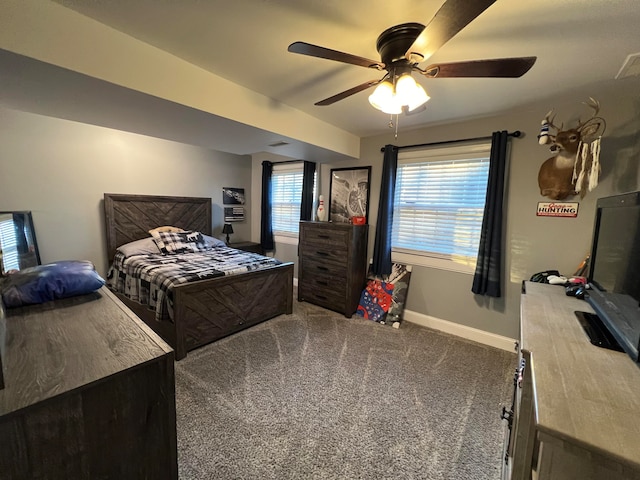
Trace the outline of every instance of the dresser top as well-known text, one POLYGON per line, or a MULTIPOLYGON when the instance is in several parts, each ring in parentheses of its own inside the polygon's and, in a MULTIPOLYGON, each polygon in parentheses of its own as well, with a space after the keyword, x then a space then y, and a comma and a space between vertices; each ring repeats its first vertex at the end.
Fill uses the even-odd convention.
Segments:
POLYGON ((562 286, 526 282, 526 293, 521 296, 521 349, 530 353, 535 393, 536 423, 539 430, 557 439, 588 448, 621 461, 636 468, 640 468, 640 369, 626 353, 609 350, 592 345, 575 315, 575 311, 594 312, 586 301, 567 296, 562 286))
POLYGON ((6 318, 2 320, 5 326, 3 365, 5 389, 0 390, 0 416, 9 414, 36 403, 76 389, 87 386, 108 376, 167 355, 172 352, 171 348, 144 324, 105 287, 95 293, 6 311, 6 318))
POLYGON ((314 226, 326 228, 343 229, 349 230, 350 229, 361 229, 368 228, 369 224, 364 224, 356 225, 349 223, 344 223, 325 221, 300 221, 300 224, 303 225, 314 226))

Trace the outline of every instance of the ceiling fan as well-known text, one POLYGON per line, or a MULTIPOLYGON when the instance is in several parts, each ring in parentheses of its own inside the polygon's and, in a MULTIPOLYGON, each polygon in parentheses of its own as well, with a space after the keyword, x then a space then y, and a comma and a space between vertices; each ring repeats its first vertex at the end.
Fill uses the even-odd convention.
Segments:
POLYGON ((292 43, 288 48, 289 52, 331 60, 386 72, 382 78, 366 82, 315 103, 318 106, 326 106, 377 85, 376 91, 368 98, 373 106, 386 113, 396 114, 404 112, 417 112, 429 98, 424 90, 411 76, 412 71, 418 72, 428 78, 487 77, 518 78, 527 72, 536 61, 536 57, 522 57, 478 60, 449 63, 431 64, 422 69, 418 65, 426 60, 467 25, 493 4, 497 0, 446 0, 430 22, 425 26, 419 23, 406 23, 391 27, 379 35, 376 46, 381 58, 381 62, 299 41, 292 43))

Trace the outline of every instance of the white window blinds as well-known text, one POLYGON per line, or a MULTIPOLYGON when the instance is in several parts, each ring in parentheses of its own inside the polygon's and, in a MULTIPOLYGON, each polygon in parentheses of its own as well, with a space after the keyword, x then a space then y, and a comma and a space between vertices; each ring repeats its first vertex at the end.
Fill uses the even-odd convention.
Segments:
POLYGON ((297 163, 287 163, 274 165, 272 175, 272 225, 274 234, 279 235, 297 235, 299 230, 300 212, 302 195, 303 175, 303 162, 297 163))
POLYGON ((19 269, 19 262, 16 233, 13 220, 12 218, 8 220, 0 220, 0 241, 2 257, 2 262, 3 270, 6 271, 14 269, 19 269))
POLYGON ((467 263, 475 263, 479 241, 484 209, 489 166, 490 144, 476 144, 415 151, 399 152, 392 239, 392 249, 397 252, 432 256, 438 258, 467 263))

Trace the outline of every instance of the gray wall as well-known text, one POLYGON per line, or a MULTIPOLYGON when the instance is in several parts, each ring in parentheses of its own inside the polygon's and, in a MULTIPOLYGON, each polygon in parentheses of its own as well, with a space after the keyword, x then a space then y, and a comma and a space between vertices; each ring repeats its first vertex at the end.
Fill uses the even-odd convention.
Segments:
MULTIPOLYGON (((589 92, 567 94, 565 98, 541 100, 538 105, 492 118, 477 119, 413 131, 403 130, 401 122, 398 141, 391 134, 363 139, 361 160, 320 167, 320 191, 328 200, 330 168, 372 165, 370 212, 370 256, 372 252, 382 164, 381 147, 388 143, 403 145, 488 135, 495 130, 523 130, 525 138, 511 140, 512 147, 506 202, 505 265, 504 296, 499 299, 486 299, 470 293, 472 276, 420 267, 414 268, 407 304, 408 310, 512 338, 518 337, 519 295, 521 281, 538 271, 553 268, 570 275, 589 249, 595 200, 602 196, 639 189, 640 129, 640 101, 631 82, 620 82, 615 90, 606 91, 596 88, 589 92), (553 107, 558 113, 557 121, 567 124, 588 111, 582 104, 590 95, 601 101, 608 127, 602 143, 602 172, 600 186, 582 199, 577 219, 543 218, 534 216, 537 202, 546 200, 537 191, 537 173, 541 163, 551 155, 536 139, 542 117, 553 107)), ((245 187, 247 200, 246 221, 234 225, 234 240, 259 240, 260 154, 253 159, 159 139, 0 107, 0 210, 32 210, 43 263, 64 259, 87 259, 93 261, 102 274, 107 270, 102 199, 103 192, 201 196, 212 197, 214 232, 221 239, 222 216, 221 191, 223 186, 245 187)), ((286 261, 297 261, 296 245, 277 244, 276 257, 286 261)))
MULTIPOLYGON (((329 169, 335 167, 372 165, 369 222, 371 226, 369 253, 371 258, 380 186, 382 158, 380 150, 385 144, 406 145, 485 136, 496 130, 520 130, 525 133, 524 138, 511 140, 511 151, 506 198, 505 263, 504 296, 498 299, 485 298, 471 293, 472 276, 424 267, 414 267, 406 308, 411 311, 512 338, 518 338, 519 301, 521 282, 536 272, 549 269, 557 269, 570 276, 590 249, 595 200, 600 197, 639 189, 640 179, 638 168, 640 161, 640 101, 631 81, 617 84, 616 89, 607 91, 595 88, 587 94, 577 92, 561 98, 544 100, 527 109, 498 116, 410 131, 403 130, 401 116, 398 140, 390 134, 363 139, 360 160, 349 165, 323 165, 323 193, 328 199, 329 169), (600 185, 583 199, 576 197, 565 201, 580 201, 578 218, 558 218, 536 217, 537 202, 549 200, 539 195, 537 176, 540 165, 551 155, 547 146, 540 146, 536 138, 542 118, 553 107, 557 113, 557 123, 572 124, 580 114, 584 118, 591 113, 583 104, 590 94, 602 103, 601 115, 607 120, 607 130, 602 141, 600 185)), ((428 115, 428 108, 422 115, 428 115)))
MULTIPOLYGON (((67 259, 85 259, 93 261, 100 273, 105 274, 107 266, 103 204, 103 193, 146 194, 211 197, 213 201, 213 228, 215 237, 224 238, 221 232, 223 222, 222 187, 245 187, 247 203, 251 205, 251 157, 225 153, 101 127, 6 109, 0 107, 0 210, 31 210, 33 214, 38 243, 43 263, 67 259)), ((232 241, 251 240, 251 209, 246 208, 246 221, 234 224, 232 241)))

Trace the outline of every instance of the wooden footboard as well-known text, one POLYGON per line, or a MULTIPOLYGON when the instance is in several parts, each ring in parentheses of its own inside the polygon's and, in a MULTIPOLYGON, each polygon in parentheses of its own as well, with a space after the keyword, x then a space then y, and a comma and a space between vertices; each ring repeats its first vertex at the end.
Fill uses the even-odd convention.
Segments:
POLYGON ((273 268, 224 277, 211 281, 203 281, 181 285, 174 290, 175 322, 177 331, 176 358, 183 358, 188 351, 281 314, 292 314, 293 278, 293 263, 288 263, 273 268))
POLYGON ((292 313, 293 303, 293 263, 286 263, 271 268, 180 285, 174 288, 174 322, 160 322, 155 319, 154 312, 119 295, 128 306, 175 350, 175 359, 179 360, 185 357, 188 351, 224 337, 279 315, 292 313))

